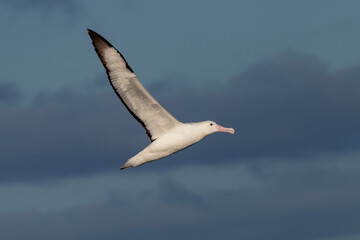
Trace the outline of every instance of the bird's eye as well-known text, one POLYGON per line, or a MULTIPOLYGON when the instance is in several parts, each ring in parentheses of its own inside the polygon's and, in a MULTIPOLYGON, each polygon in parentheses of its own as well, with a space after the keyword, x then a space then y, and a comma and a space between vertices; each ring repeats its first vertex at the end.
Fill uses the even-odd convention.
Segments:
POLYGON ((210 123, 210 126, 213 126, 213 123, 210 123))

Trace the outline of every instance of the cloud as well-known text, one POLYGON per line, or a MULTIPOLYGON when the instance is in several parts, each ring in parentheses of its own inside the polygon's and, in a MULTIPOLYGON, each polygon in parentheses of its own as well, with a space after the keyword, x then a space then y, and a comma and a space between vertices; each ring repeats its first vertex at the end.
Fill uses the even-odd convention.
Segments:
MULTIPOLYGON (((28 190, 24 189, 23 184, 11 184, 7 191, 0 187, 7 199, 9 193, 19 192, 17 201, 23 201, 24 206, 32 202, 40 207, 24 209, 15 206, 10 210, 1 210, 0 219, 0 239, 22 239, 26 236, 39 239, 97 239, 102 236, 109 240, 122 238, 143 239, 144 234, 150 239, 163 239, 173 236, 173 239, 220 239, 233 239, 237 237, 244 239, 290 239, 319 239, 334 236, 342 237, 359 234, 358 224, 360 191, 355 185, 350 184, 358 179, 359 165, 358 154, 353 158, 339 156, 328 161, 326 166, 320 158, 296 163, 284 161, 240 163, 219 167, 213 166, 185 167, 158 172, 113 174, 101 174, 95 177, 74 177, 51 183, 27 183, 28 190), (71 203, 71 199, 75 199, 74 204, 62 209, 41 209, 42 205, 54 204, 53 200, 60 202, 71 203), (241 174, 247 172, 251 176, 246 184, 241 174), (262 175, 250 170, 255 166, 261 169, 262 175), (38 189, 31 195, 31 188, 38 189), (253 185, 243 189, 244 184, 253 185), (212 178, 216 178, 221 181, 217 183, 212 178), (22 231, 13 231, 21 227, 22 231), (17 191, 18 185, 22 191, 17 191)), ((2 201, 2 208, 8 203, 2 201)))
MULTIPOLYGON (((251 159, 272 158, 294 159, 321 154, 331 154, 359 149, 360 113, 360 96, 357 91, 359 85, 360 71, 355 67, 336 72, 330 72, 324 63, 312 56, 297 53, 289 51, 265 60, 252 66, 230 81, 225 87, 216 89, 205 89, 193 88, 180 82, 149 86, 150 90, 162 105, 181 121, 200 121, 210 119, 222 125, 236 128, 236 135, 214 134, 195 146, 158 162, 151 163, 153 167, 160 168, 177 167, 181 165, 213 164, 217 165, 237 161, 246 161, 251 159)), ((103 94, 88 94, 65 90, 61 90, 55 93, 40 93, 31 106, 11 105, 0 105, 3 116, 0 120, 1 130, 0 141, 1 151, 0 181, 35 179, 58 178, 80 174, 88 174, 116 169, 129 158, 146 146, 149 142, 141 126, 135 121, 108 87, 108 91, 103 94)), ((146 171, 152 167, 145 165, 136 171, 146 171)))
POLYGON ((288 52, 271 61, 265 61, 241 75, 239 81, 234 81, 232 89, 239 89, 245 96, 248 104, 245 108, 251 107, 254 109, 246 109, 255 121, 252 125, 257 131, 248 134, 248 138, 257 138, 258 143, 263 142, 266 148, 273 149, 279 153, 299 154, 326 151, 341 150, 359 147, 359 135, 355 133, 359 128, 360 113, 355 110, 359 108, 359 95, 355 92, 359 85, 358 79, 360 72, 351 67, 340 72, 330 73, 325 64, 311 56, 301 55, 292 52, 288 52))
POLYGON ((168 177, 160 180, 160 186, 161 192, 160 190, 161 199, 162 199, 171 203, 189 204, 193 204, 195 203, 197 204, 203 202, 203 201, 200 196, 199 196, 181 184, 175 182, 170 178, 168 177))
POLYGON ((17 85, 13 83, 9 82, 2 82, 4 83, 0 83, 0 103, 13 103, 19 100, 20 96, 20 90, 19 90, 17 85))
MULTIPOLYGON (((39 95, 31 106, 24 106, 18 105, 14 106, 0 105, 1 111, 5 115, 0 119, 1 131, 0 143, 1 147, 1 180, 20 180, 29 178, 42 179, 50 177, 64 176, 88 172, 101 171, 105 169, 117 169, 128 158, 127 151, 137 152, 134 148, 136 141, 141 147, 142 141, 138 135, 143 133, 140 126, 138 134, 136 131, 130 132, 132 120, 131 116, 114 110, 120 108, 120 104, 114 96, 100 96, 94 98, 77 94, 64 90, 52 95, 44 93, 39 95), (113 165, 111 168, 108 164, 113 165)), ((149 140, 143 138, 143 145, 149 140)))
MULTIPOLYGON (((205 113, 214 120, 234 127, 236 131, 236 140, 229 138, 224 138, 225 152, 232 152, 231 149, 237 148, 236 157, 257 157, 266 156, 281 157, 310 155, 325 152, 329 153, 359 148, 360 112, 356 110, 360 107, 360 97, 358 93, 360 72, 357 67, 348 68, 338 72, 330 72, 324 63, 311 56, 288 51, 263 61, 252 66, 247 70, 241 73, 231 81, 227 88, 205 93, 186 93, 187 97, 183 106, 191 106, 191 111, 198 118, 205 113)), ((223 154, 216 146, 216 140, 211 138, 212 149, 217 149, 213 153, 223 154)))

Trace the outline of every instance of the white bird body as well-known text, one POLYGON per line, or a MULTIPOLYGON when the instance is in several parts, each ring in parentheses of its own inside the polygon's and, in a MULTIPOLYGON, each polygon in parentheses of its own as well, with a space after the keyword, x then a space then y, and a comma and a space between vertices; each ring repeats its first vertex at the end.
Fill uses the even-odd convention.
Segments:
POLYGON ((129 159, 123 168, 127 168, 129 166, 135 167, 140 165, 144 163, 160 159, 170 155, 174 153, 184 149, 198 142, 202 139, 209 134, 203 129, 199 127, 199 123, 181 123, 169 131, 154 141, 150 144, 143 150, 133 157, 129 159))
POLYGON ((141 165, 145 163, 160 159, 186 148, 198 142, 208 135, 217 132, 223 132, 234 133, 234 129, 230 128, 225 128, 211 121, 207 121, 195 123, 182 123, 175 118, 168 112, 154 99, 137 78, 133 71, 127 63, 125 59, 108 41, 98 34, 88 29, 91 38, 95 49, 107 72, 111 85, 125 106, 134 117, 145 129, 152 142, 144 149, 126 162, 126 164, 119 169, 124 169, 141 165))

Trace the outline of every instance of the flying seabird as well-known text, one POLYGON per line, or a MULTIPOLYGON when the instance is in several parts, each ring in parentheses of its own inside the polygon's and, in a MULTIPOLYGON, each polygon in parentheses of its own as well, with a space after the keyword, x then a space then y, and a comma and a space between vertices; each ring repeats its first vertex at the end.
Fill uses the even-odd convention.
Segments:
POLYGON ((154 99, 141 83, 121 53, 104 38, 88 28, 88 32, 92 41, 93 46, 105 68, 111 85, 116 93, 127 109, 132 115, 145 129, 151 141, 147 147, 127 161, 120 169, 124 169, 134 167, 163 158, 188 147, 198 142, 208 135, 217 132, 225 132, 234 134, 234 128, 226 128, 219 125, 212 121, 207 121, 192 123, 182 123, 175 118, 154 99))

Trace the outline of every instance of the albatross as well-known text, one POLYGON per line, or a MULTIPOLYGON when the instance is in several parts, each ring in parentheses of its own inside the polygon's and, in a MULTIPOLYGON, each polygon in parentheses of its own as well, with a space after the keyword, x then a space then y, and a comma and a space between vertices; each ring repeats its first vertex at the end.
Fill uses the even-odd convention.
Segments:
POLYGON ((138 122, 144 127, 151 142, 147 147, 134 156, 129 159, 120 169, 125 169, 139 166, 143 164, 163 158, 186 148, 198 142, 208 135, 217 132, 224 132, 234 134, 234 129, 220 126, 213 121, 207 121, 191 123, 182 123, 175 118, 154 99, 141 83, 125 59, 124 56, 103 37, 92 30, 88 29, 88 33, 91 39, 96 52, 106 70, 110 83, 115 92, 127 109, 138 122))

